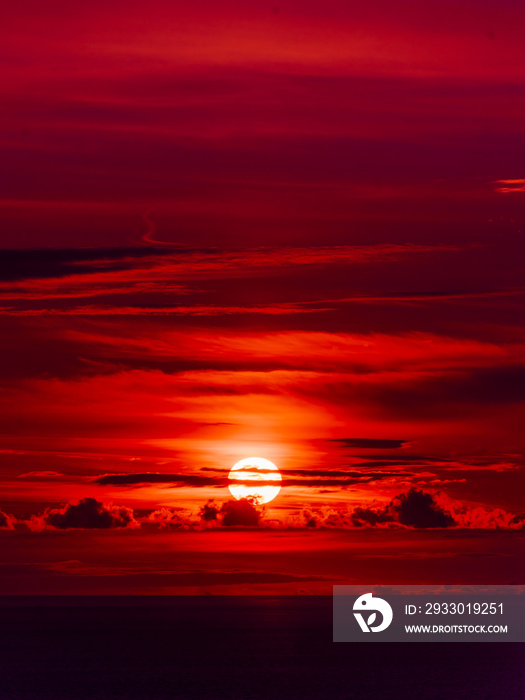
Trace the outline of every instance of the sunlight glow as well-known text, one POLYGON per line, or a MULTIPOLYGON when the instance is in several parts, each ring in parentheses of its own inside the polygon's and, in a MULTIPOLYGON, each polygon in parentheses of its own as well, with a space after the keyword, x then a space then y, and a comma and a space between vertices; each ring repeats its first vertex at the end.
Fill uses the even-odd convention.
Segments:
POLYGON ((268 460, 254 457, 241 460, 233 466, 229 474, 229 489, 232 495, 238 500, 244 498, 252 499, 258 504, 264 504, 273 500, 278 494, 281 488, 281 485, 268 484, 267 482, 281 482, 282 478, 276 466, 268 460), (258 486, 252 486, 246 483, 252 481, 265 482, 258 486))

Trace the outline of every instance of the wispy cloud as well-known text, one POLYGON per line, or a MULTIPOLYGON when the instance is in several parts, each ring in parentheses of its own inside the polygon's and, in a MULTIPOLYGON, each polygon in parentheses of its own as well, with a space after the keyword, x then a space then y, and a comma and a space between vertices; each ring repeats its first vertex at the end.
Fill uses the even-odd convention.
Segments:
POLYGON ((495 181, 496 191, 502 193, 514 193, 525 192, 525 179, 504 179, 495 181))
POLYGON ((64 309, 51 308, 25 309, 20 310, 13 307, 0 307, 0 315, 28 317, 35 316, 168 316, 172 315, 179 316, 217 316, 240 315, 271 315, 311 314, 331 310, 327 308, 315 308, 299 304, 283 303, 265 306, 261 305, 251 306, 206 306, 197 304, 190 306, 167 306, 159 307, 137 306, 133 307, 125 306, 107 306, 102 304, 94 306, 81 306, 64 309))

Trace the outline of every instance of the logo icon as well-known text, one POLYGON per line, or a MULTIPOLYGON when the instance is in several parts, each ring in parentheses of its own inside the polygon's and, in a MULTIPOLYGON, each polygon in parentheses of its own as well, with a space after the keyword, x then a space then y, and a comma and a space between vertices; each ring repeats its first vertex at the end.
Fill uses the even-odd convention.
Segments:
POLYGON ((393 617, 393 612, 391 607, 387 601, 381 598, 372 596, 372 593, 366 593, 357 598, 353 607, 355 617, 360 627, 363 632, 378 632, 383 631, 388 628, 392 621, 393 617), (377 617, 377 612, 381 613, 382 619, 378 625, 374 626, 373 625, 377 617), (365 623, 365 617, 363 613, 370 613, 365 623))

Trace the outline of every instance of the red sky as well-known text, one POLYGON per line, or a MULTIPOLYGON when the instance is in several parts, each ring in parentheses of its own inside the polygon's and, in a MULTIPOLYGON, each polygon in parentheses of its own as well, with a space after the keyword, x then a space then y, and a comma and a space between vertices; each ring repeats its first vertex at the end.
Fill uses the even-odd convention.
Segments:
POLYGON ((397 3, 290 2, 273 4, 229 2, 174 2, 73 4, 24 2, 10 8, 3 22, 0 77, 2 153, 0 292, 1 347, 0 536, 5 542, 6 592, 99 591, 114 562, 111 592, 125 591, 123 572, 134 570, 139 591, 243 592, 313 590, 356 578, 354 567, 339 567, 338 560, 349 551, 360 571, 383 580, 465 582, 469 574, 482 584, 496 568, 503 583, 518 580, 523 518, 525 386, 524 348, 525 51, 522 36, 525 9, 521 2, 397 3), (284 475, 281 493, 258 517, 259 526, 245 531, 227 525, 227 472, 236 461, 254 455, 272 460, 284 475), (161 571, 182 574, 199 569, 210 578, 160 580, 161 571), (364 541, 379 568, 366 568, 358 557, 364 541), (200 510, 213 498, 218 517, 203 521, 200 510), (385 559, 383 549, 395 542, 398 560, 385 559), (124 549, 127 558, 117 563, 114 552, 124 549))

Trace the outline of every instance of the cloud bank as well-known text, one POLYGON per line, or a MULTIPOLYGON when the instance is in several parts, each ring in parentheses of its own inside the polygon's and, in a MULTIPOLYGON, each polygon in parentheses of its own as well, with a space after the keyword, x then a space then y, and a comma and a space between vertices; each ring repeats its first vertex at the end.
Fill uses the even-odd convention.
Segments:
POLYGON ((434 494, 413 488, 396 496, 386 505, 375 505, 368 507, 357 507, 346 509, 339 509, 328 507, 315 508, 307 507, 302 508, 297 516, 292 517, 291 527, 326 528, 343 529, 361 527, 375 527, 423 529, 438 528, 501 529, 522 529, 525 524, 525 519, 519 515, 507 512, 501 509, 487 509, 483 507, 472 508, 454 501, 440 491, 434 494))
POLYGON ((317 528, 332 529, 378 528, 433 529, 462 528, 473 529, 522 529, 525 525, 525 517, 496 508, 470 507, 452 500, 442 492, 431 493, 413 488, 397 495, 387 504, 374 504, 368 507, 358 506, 346 508, 304 506, 296 514, 282 518, 270 518, 267 508, 256 504, 247 499, 229 500, 221 504, 212 499, 199 509, 198 514, 184 513, 179 509, 163 508, 155 511, 148 516, 147 521, 158 523, 161 528, 207 529, 221 527, 259 527, 273 529, 317 528))
POLYGON ((139 518, 130 507, 103 503, 93 498, 85 498, 76 503, 70 503, 60 508, 47 508, 42 515, 33 515, 30 520, 19 521, 0 510, 0 529, 14 530, 17 522, 33 531, 83 529, 133 529, 141 527, 141 523, 155 525, 160 529, 205 530, 209 529, 242 527, 276 529, 345 529, 366 528, 443 529, 453 528, 518 530, 525 527, 525 515, 512 513, 499 508, 493 509, 481 506, 472 507, 453 500, 441 492, 431 493, 412 487, 408 491, 398 494, 388 503, 373 503, 369 506, 337 507, 305 505, 292 515, 270 517, 268 508, 254 503, 251 499, 227 500, 221 503, 211 498, 196 511, 177 507, 163 506, 139 518))

